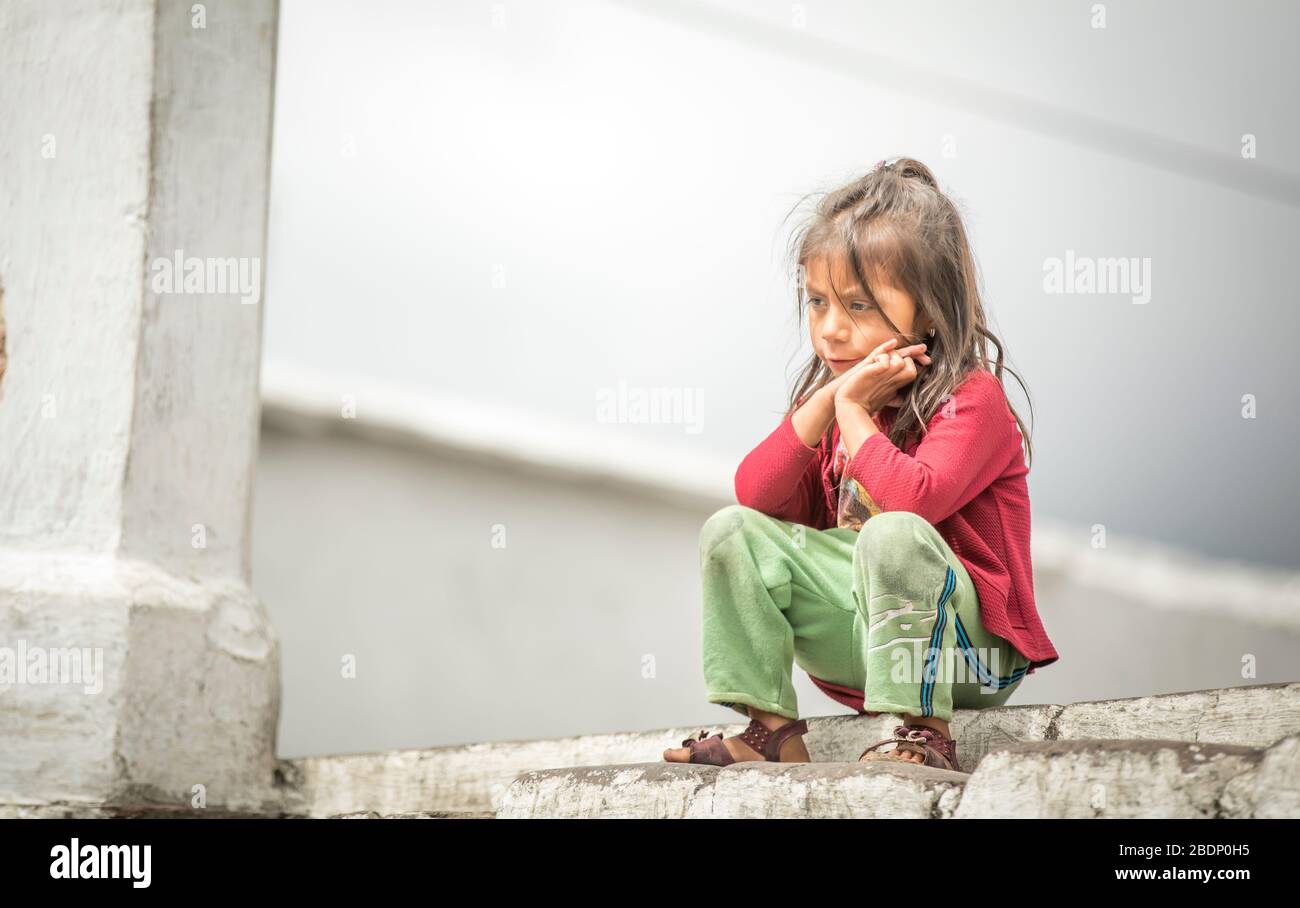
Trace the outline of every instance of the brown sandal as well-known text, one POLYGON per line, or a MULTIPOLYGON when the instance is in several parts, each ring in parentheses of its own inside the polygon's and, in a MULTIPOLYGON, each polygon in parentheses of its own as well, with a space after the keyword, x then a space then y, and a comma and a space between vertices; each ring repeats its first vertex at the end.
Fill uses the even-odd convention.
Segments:
POLYGON ((894 736, 871 745, 859 757, 859 762, 877 760, 897 760, 889 755, 901 748, 914 753, 923 754, 924 765, 961 772, 956 753, 956 742, 930 727, 917 724, 905 724, 894 727, 894 736), (895 750, 888 752, 876 751, 880 746, 894 742, 895 750))
MULTIPOLYGON (((796 734, 804 734, 808 731, 805 719, 794 720, 772 732, 755 719, 751 719, 749 725, 738 737, 769 762, 780 762, 780 749, 785 740, 796 734)), ((724 766, 737 762, 723 742, 721 731, 706 738, 706 731, 700 730, 698 738, 683 739, 682 746, 690 748, 691 753, 688 763, 724 766)))

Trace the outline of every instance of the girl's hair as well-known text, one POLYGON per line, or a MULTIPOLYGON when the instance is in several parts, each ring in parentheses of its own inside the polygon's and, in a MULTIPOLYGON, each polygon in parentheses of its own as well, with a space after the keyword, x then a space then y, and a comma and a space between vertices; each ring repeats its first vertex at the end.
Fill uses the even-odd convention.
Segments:
MULTIPOLYGON (((931 170, 915 159, 904 157, 887 164, 882 162, 866 175, 823 195, 812 214, 794 233, 789 248, 792 271, 797 273, 796 292, 801 325, 806 301, 807 264, 816 257, 848 261, 860 286, 896 335, 904 337, 889 320, 872 293, 868 276, 887 275, 894 286, 907 292, 916 303, 918 321, 923 314, 936 331, 934 337, 909 336, 908 343, 925 342, 932 364, 920 367, 918 376, 907 388, 888 437, 900 450, 910 434, 923 435, 931 418, 973 369, 991 371, 1001 383, 1004 369, 1017 379, 1028 400, 1028 391, 1019 374, 1004 364, 1003 344, 988 327, 978 285, 977 268, 960 215, 951 200, 941 191, 931 170), (990 343, 997 353, 991 360, 987 352, 990 343)), ((787 416, 806 398, 836 377, 815 352, 794 381, 787 416)), ((1030 434, 1019 414, 1010 408, 1023 437, 1027 463, 1032 461, 1030 434)))

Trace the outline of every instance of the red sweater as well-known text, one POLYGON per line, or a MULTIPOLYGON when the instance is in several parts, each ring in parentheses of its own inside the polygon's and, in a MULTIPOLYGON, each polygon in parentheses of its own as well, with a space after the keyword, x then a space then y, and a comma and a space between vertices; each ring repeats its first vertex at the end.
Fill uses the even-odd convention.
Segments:
MULTIPOLYGON (((882 409, 875 422, 883 430, 869 436, 844 468, 884 511, 910 511, 924 518, 936 528, 966 568, 977 591, 982 623, 1030 659, 1028 674, 1059 659, 1035 608, 1030 547, 1030 508, 1021 435, 1000 382, 988 370, 973 371, 931 419, 924 439, 911 438, 901 452, 887 437, 897 408, 882 409)), ((776 429, 743 459, 734 477, 737 502, 783 520, 825 530, 836 525, 838 498, 830 473, 840 428, 834 424, 829 446, 824 439, 814 449, 801 441, 788 414, 776 429)), ((831 698, 862 711, 862 692, 809 676, 831 698)))

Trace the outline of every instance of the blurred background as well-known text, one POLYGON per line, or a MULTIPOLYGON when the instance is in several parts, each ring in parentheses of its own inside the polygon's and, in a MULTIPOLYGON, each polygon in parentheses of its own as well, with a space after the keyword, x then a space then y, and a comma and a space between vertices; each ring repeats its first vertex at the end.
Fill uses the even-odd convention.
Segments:
MULTIPOLYGON (((1010 704, 1087 700, 1300 678, 1300 557, 1295 288, 1288 275, 1300 222, 1295 40, 1300 10, 1294 3, 1103 3, 648 2, 557 0, 530 3, 283 0, 279 25, 262 377, 264 409, 253 526, 253 582, 282 638, 283 690, 279 751, 282 757, 731 722, 736 713, 705 702, 700 657, 698 530, 711 512, 733 500, 732 477, 741 458, 780 422, 792 378, 811 353, 782 256, 799 200, 858 176, 879 159, 904 153, 928 163, 966 215, 993 323, 1032 396, 1037 607, 1061 660, 1027 677, 1010 704), (1048 293, 1044 267, 1066 256, 1149 260, 1149 301, 1135 304, 1130 293, 1048 293), (666 413, 637 415, 639 398, 679 403, 666 413)), ((795 671, 803 715, 845 713, 795 671)))

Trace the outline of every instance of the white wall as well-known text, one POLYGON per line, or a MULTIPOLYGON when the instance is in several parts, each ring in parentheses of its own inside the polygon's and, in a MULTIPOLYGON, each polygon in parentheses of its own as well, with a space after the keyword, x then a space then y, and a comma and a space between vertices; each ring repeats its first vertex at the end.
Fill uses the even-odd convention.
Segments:
MULTIPOLYGON (((1298 564, 1297 378, 1290 343, 1300 325, 1288 268, 1300 219, 1300 127, 1294 114, 1296 6, 1280 4, 1108 3, 1106 29, 1091 28, 1091 4, 961 4, 544 2, 524 4, 287 2, 281 15, 265 332, 267 362, 378 381, 483 408, 521 410, 556 429, 674 453, 663 460, 734 464, 777 423, 792 376, 809 351, 782 273, 783 217, 800 196, 855 176, 879 158, 907 152, 929 163, 966 210, 995 323, 1034 396, 1036 461, 1030 482, 1036 522, 1075 527, 1081 553, 1098 523, 1116 539, 1150 539, 1200 554, 1284 568, 1298 564), (1044 293, 1043 260, 1066 254, 1151 258, 1152 300, 1044 293), (701 427, 598 422, 596 395, 619 385, 699 390, 701 427), (1258 160, 1239 156, 1246 132, 1258 136, 1258 160), (1241 418, 1242 395, 1257 396, 1258 419, 1241 418)), ((284 753, 309 753, 630 728, 727 717, 701 702, 698 663, 696 538, 704 514, 595 492, 572 507, 558 491, 420 458, 273 436, 264 443, 254 534, 254 585, 271 606, 285 643, 284 753), (481 528, 510 507, 544 546, 497 565, 481 528), (362 649, 386 666, 362 686, 337 682, 339 654, 362 649), (548 621, 506 601, 555 569, 564 581, 544 597, 548 621), (549 660, 555 647, 594 659, 599 678, 549 660), (632 661, 645 651, 660 654, 661 681, 646 686, 632 661), (593 557, 581 578, 547 526, 593 557), (452 669, 495 679, 476 693, 454 681, 452 669), (655 585, 628 593, 617 578, 642 573, 655 585), (523 630, 496 659, 492 639, 512 627, 523 630)), ((1295 677, 1294 646, 1236 613, 1141 611, 1120 593, 1097 599, 1047 577, 1041 610, 1063 656, 1013 703, 1240 684, 1243 653, 1261 654, 1259 681, 1295 677)))
POLYGON ((1290 347, 1300 319, 1286 268, 1300 221, 1300 124, 1294 114, 1295 60, 1288 43, 1300 24, 1300 8, 1288 4, 1108 3, 1107 29, 1092 29, 1088 4, 806 4, 806 27, 791 26, 791 4, 563 2, 503 4, 503 26, 493 27, 494 4, 389 3, 285 3, 279 57, 266 333, 267 358, 353 371, 487 403, 509 401, 574 425, 591 426, 597 389, 618 384, 701 389, 706 409, 700 435, 669 426, 609 426, 609 431, 697 447, 737 460, 778 416, 793 368, 807 350, 779 264, 784 213, 803 194, 856 174, 882 156, 906 151, 930 163, 967 209, 994 316, 1035 397, 1039 459, 1030 482, 1037 514, 1272 564, 1295 564, 1300 547, 1294 516, 1300 485, 1294 465, 1300 392, 1290 347), (1082 255, 1151 257, 1153 300, 1144 306, 1116 296, 1051 296, 1042 291, 1043 261, 1072 249, 1082 255), (1259 159, 1241 160, 1240 136, 1258 135, 1259 159), (1240 398, 1257 395, 1258 419, 1242 420, 1240 398), (957 156, 943 158, 943 136, 952 135, 957 156))

